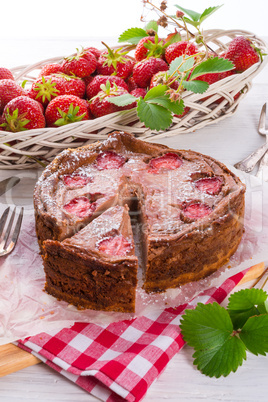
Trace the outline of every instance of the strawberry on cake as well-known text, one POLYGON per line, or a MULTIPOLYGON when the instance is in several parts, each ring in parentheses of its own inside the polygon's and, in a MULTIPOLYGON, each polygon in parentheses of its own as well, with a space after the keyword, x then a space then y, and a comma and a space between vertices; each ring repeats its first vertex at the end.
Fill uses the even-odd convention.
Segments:
MULTIPOLYGON (((113 132, 104 142, 64 151, 47 167, 36 186, 34 198, 37 234, 42 251, 47 279, 46 290, 61 299, 81 307, 103 310, 134 311, 134 304, 136 265, 131 266, 131 279, 124 273, 122 277, 121 254, 119 258, 116 250, 128 249, 129 238, 115 237, 104 239, 98 242, 98 252, 96 252, 96 242, 89 240, 88 232, 94 240, 94 229, 107 213, 115 208, 129 208, 130 215, 136 215, 136 224, 141 226, 140 234, 142 242, 144 289, 148 292, 157 292, 176 287, 188 282, 198 280, 212 273, 225 264, 238 247, 243 233, 244 197, 245 187, 240 181, 226 166, 212 158, 193 151, 171 149, 159 144, 146 143, 125 132, 113 132), (73 258, 66 254, 59 264, 60 268, 53 266, 52 249, 55 255, 64 253, 67 246, 73 258), (120 288, 129 289, 126 293, 119 291, 119 300, 111 289, 111 274, 120 288), (105 254, 105 264, 111 263, 113 267, 106 276, 100 267, 105 254), (88 290, 92 298, 91 302, 85 301, 83 278, 87 278, 88 290), (89 263, 84 261, 81 270, 81 258, 87 259, 89 255, 96 257, 89 263), (102 291, 98 292, 97 276, 102 278, 102 291), (56 275, 56 285, 51 283, 52 276, 56 275), (68 279, 69 276, 77 277, 75 283, 68 279), (74 246, 79 238, 79 247, 74 246), (128 292, 132 297, 127 298, 128 292), (75 293, 75 298, 70 297, 75 293)), ((127 257, 133 260, 134 245, 127 257)), ((120 219, 117 214, 111 220, 111 229, 114 224, 114 219, 120 219)))

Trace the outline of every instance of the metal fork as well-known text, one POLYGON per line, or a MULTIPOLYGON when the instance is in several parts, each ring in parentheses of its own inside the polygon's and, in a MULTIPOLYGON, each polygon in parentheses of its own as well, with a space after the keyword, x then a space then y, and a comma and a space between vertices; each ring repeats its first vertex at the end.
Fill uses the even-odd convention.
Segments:
POLYGON ((266 103, 265 103, 262 108, 259 121, 258 130, 259 134, 266 136, 266 142, 259 148, 255 151, 253 152, 247 157, 234 165, 237 169, 244 171, 248 173, 252 171, 260 159, 267 153, 268 147, 268 131, 265 127, 266 109, 266 103))
POLYGON ((10 207, 8 207, 4 211, 0 220, 0 257, 9 254, 14 248, 16 244, 20 231, 23 215, 24 208, 23 207, 21 208, 15 225, 12 234, 10 235, 14 220, 16 213, 16 206, 13 210, 10 218, 6 228, 5 228, 10 209, 10 207), (10 237, 10 242, 9 240, 10 237))

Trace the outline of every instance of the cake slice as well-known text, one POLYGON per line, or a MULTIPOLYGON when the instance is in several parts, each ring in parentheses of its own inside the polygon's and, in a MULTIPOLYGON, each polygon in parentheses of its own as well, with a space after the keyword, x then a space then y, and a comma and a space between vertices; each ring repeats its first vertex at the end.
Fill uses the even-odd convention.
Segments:
POLYGON ((45 288, 48 293, 80 308, 88 308, 96 310, 131 312, 135 312, 135 294, 137 283, 137 276, 138 260, 135 254, 134 242, 127 205, 111 207, 73 236, 61 242, 54 240, 46 240, 43 244, 45 253, 43 257, 46 276, 46 283, 45 288))

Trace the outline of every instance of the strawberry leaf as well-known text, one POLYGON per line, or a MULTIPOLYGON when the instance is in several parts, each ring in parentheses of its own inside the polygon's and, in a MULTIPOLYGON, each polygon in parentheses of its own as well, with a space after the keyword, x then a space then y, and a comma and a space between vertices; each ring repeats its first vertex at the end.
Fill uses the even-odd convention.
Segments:
POLYGON ((253 289, 244 289, 237 292, 230 296, 228 305, 227 309, 231 318, 235 329, 242 328, 249 318, 256 315, 256 316, 267 312, 263 307, 267 299, 267 293, 261 289, 251 288, 253 289))
POLYGON ((170 44, 175 43, 181 41, 181 36, 178 32, 174 32, 176 33, 169 34, 166 39, 166 43, 168 42, 170 44))
POLYGON ((140 121, 144 123, 146 127, 148 127, 153 130, 157 130, 158 131, 167 129, 171 125, 172 121, 172 114, 169 110, 164 107, 157 104, 152 103, 148 103, 142 98, 140 98, 137 103, 137 113, 140 121))
POLYGON ((243 289, 237 292, 236 292, 229 297, 229 300, 227 308, 229 310, 239 311, 242 310, 247 310, 257 305, 261 304, 265 302, 268 296, 266 292, 264 291, 265 290, 252 288, 253 289, 243 289))
POLYGON ((175 7, 176 7, 182 11, 189 16, 192 20, 193 21, 198 22, 200 20, 201 14, 192 10, 181 7, 182 6, 175 5, 175 7))
POLYGON ((262 314, 264 315, 254 316, 249 318, 243 327, 240 333, 240 338, 244 343, 247 349, 252 353, 256 355, 260 354, 265 356, 268 351, 268 314, 262 314))
POLYGON ((227 59, 216 57, 212 58, 210 58, 201 63, 197 66, 196 66, 191 75, 191 80, 192 80, 204 74, 211 73, 216 73, 228 71, 233 69, 234 67, 233 63, 227 59))
POLYGON ((183 60, 183 56, 178 56, 180 57, 176 57, 170 64, 169 71, 168 69, 168 74, 171 75, 175 73, 175 72, 181 64, 183 60))
POLYGON ((136 101, 137 99, 136 97, 130 94, 125 94, 123 95, 117 96, 109 98, 107 98, 107 101, 116 105, 120 107, 122 107, 130 104, 136 101))
POLYGON ((227 376, 232 371, 236 371, 246 357, 246 353, 245 346, 239 338, 233 335, 233 326, 228 313, 225 308, 215 303, 205 305, 199 302, 194 310, 186 310, 181 322, 181 331, 185 341, 196 350, 193 356, 195 358, 194 363, 201 372, 211 377, 227 376))
POLYGON ((145 30, 147 31, 151 29, 155 31, 157 34, 158 30, 158 25, 156 21, 152 20, 153 21, 149 21, 147 25, 145 26, 145 30))
POLYGON ((225 309, 214 302, 214 303, 205 305, 199 302, 194 310, 186 310, 182 318, 181 327, 181 331, 185 341, 197 350, 210 349, 216 348, 216 347, 225 343, 231 335, 233 331, 233 326, 228 313, 225 309))
POLYGON ((183 81, 183 84, 182 84, 185 89, 194 93, 198 93, 202 94, 203 93, 209 88, 209 84, 207 82, 198 80, 194 80, 196 81, 183 81))
POLYGON ((148 35, 145 29, 139 28, 135 27, 137 28, 131 28, 125 31, 119 36, 118 41, 119 42, 128 42, 132 44, 138 44, 138 43, 143 37, 147 37, 148 35))
POLYGON ((146 101, 153 99, 156 97, 162 96, 165 95, 165 94, 167 90, 168 89, 166 85, 159 84, 157 86, 150 89, 145 96, 144 99, 146 101))
POLYGON ((196 351, 193 355, 194 359, 195 357, 194 363, 201 372, 206 375, 210 377, 214 377, 218 378, 221 376, 225 377, 231 373, 236 371, 246 358, 246 352, 245 347, 242 341, 238 338, 234 336, 229 336, 229 338, 223 343, 213 348, 201 350, 196 351))
POLYGON ((201 14, 200 19, 200 23, 201 23, 207 18, 220 8, 223 6, 221 5, 219 6, 210 7, 206 9, 205 9, 203 13, 201 14))

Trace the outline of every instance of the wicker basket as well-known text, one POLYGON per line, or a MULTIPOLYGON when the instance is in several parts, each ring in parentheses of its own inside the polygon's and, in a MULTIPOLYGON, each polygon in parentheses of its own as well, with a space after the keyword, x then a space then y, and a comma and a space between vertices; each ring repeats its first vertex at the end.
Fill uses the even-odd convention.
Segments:
MULTIPOLYGON (((15 169, 30 168, 40 166, 36 159, 46 163, 51 160, 62 150, 69 147, 75 147, 106 139, 109 132, 116 130, 122 130, 130 132, 147 141, 153 141, 157 138, 165 137, 194 131, 205 126, 219 121, 226 117, 230 116, 235 112, 240 101, 244 98, 251 87, 252 80, 266 64, 268 57, 264 56, 263 62, 257 63, 241 74, 235 74, 211 85, 205 95, 184 92, 183 97, 185 105, 190 107, 190 111, 182 118, 174 117, 172 126, 166 132, 156 132, 144 127, 137 117, 135 109, 111 114, 100 118, 74 123, 57 128, 44 128, 15 133, 0 132, 0 169, 15 169), (234 96, 241 91, 240 96, 234 100, 234 96), (4 145, 11 142, 14 146, 4 145)), ((241 35, 252 38, 265 55, 268 51, 266 43, 251 32, 238 30, 210 30, 203 32, 207 43, 218 53, 225 51, 230 41, 235 37, 241 35)), ((48 63, 61 61, 63 57, 44 60, 31 66, 20 66, 12 69, 16 81, 20 83, 25 80, 30 81, 34 80, 43 66, 48 63)))

